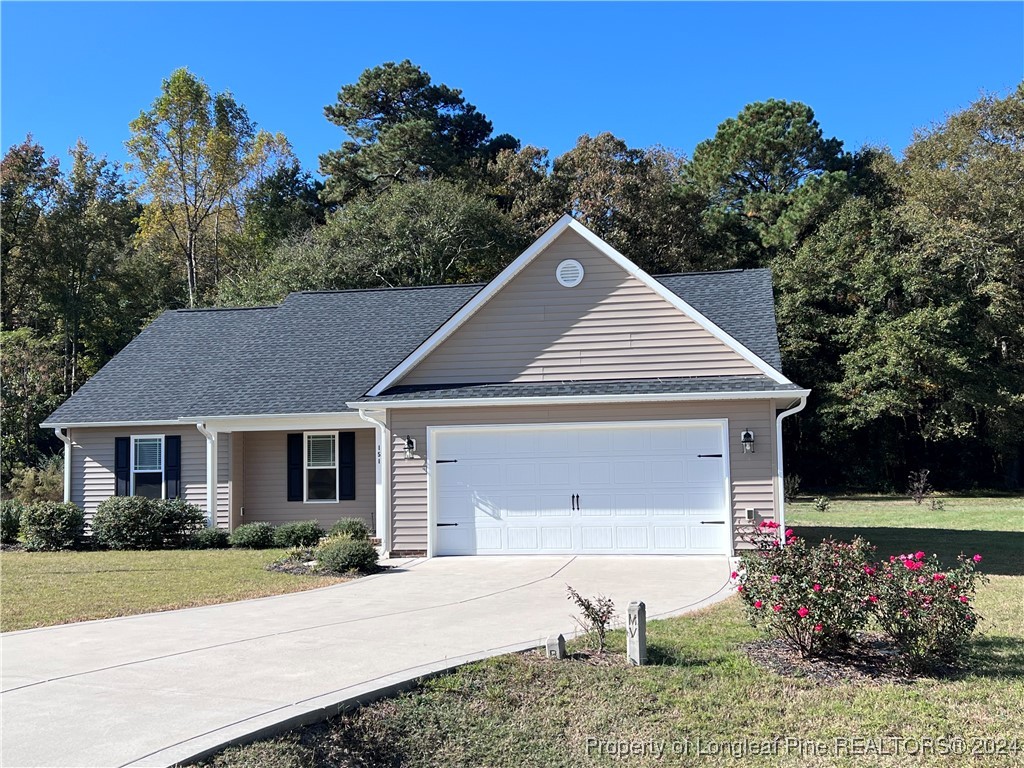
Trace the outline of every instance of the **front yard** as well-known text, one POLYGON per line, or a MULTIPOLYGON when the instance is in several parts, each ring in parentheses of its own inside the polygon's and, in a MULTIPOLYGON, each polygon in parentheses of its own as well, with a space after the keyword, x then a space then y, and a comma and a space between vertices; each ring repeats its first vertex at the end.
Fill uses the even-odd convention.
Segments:
MULTIPOLYGON (((485 765, 496 766, 645 765, 679 764, 736 765, 744 754, 754 764, 859 766, 952 765, 1005 766, 1024 762, 1024 615, 1024 499, 948 499, 941 514, 894 499, 857 499, 835 504, 831 513, 817 515, 809 502, 791 505, 788 522, 806 537, 860 533, 879 545, 880 556, 919 548, 947 557, 980 551, 992 580, 979 591, 976 607, 982 617, 970 671, 942 679, 923 677, 905 683, 872 681, 823 683, 810 677, 781 677, 754 664, 740 646, 760 636, 747 625, 736 597, 697 614, 648 624, 650 667, 634 669, 619 665, 598 666, 577 661, 552 662, 535 653, 497 657, 423 684, 417 691, 276 739, 227 750, 207 763, 228 768, 257 765, 267 768, 390 765, 417 766, 485 765), (767 751, 770 757, 751 756, 753 750, 767 751)), ((626 640, 621 630, 611 636, 613 653, 622 654, 626 640)))
POLYGON ((265 566, 282 556, 284 550, 223 549, 218 550, 114 551, 84 552, 36 552, 4 551, 0 557, 0 627, 4 631, 217 603, 286 593, 334 584, 346 579, 327 576, 299 576, 266 570, 265 566))

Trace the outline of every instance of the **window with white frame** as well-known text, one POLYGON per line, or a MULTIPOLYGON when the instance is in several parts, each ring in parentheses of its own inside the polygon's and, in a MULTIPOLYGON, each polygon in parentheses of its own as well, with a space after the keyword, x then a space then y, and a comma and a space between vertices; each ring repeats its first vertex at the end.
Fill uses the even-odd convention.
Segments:
POLYGON ((162 435, 154 436, 137 436, 132 438, 131 477, 131 494, 159 500, 164 497, 164 439, 162 435))
POLYGON ((338 484, 337 433, 306 433, 305 500, 309 502, 337 502, 339 497, 338 484))

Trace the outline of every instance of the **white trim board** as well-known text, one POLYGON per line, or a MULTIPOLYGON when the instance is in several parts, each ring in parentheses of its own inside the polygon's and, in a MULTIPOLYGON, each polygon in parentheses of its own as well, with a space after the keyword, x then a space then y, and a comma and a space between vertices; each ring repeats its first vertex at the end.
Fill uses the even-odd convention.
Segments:
POLYGON ((776 391, 677 393, 659 394, 640 394, 556 396, 505 397, 447 399, 391 400, 382 399, 377 401, 348 403, 352 408, 375 409, 398 409, 444 407, 555 405, 617 403, 717 401, 722 400, 771 400, 780 399, 791 400, 809 395, 811 390, 782 390, 776 391))
POLYGON ((528 248, 370 390, 368 396, 376 396, 397 382, 462 325, 565 231, 571 229, 628 273, 646 285, 667 302, 682 312, 767 376, 777 382, 787 384, 791 381, 706 317, 572 217, 565 214, 528 248))

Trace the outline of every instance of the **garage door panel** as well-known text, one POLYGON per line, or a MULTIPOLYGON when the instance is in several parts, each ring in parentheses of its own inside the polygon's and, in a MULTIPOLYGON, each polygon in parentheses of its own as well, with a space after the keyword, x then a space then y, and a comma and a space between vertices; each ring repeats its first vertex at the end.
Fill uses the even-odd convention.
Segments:
POLYGON ((439 461, 431 476, 437 524, 434 551, 438 554, 616 553, 727 553, 729 532, 724 458, 698 458, 698 453, 723 453, 722 427, 715 425, 676 425, 584 427, 549 429, 530 426, 506 428, 482 428, 439 433, 433 448, 439 461))

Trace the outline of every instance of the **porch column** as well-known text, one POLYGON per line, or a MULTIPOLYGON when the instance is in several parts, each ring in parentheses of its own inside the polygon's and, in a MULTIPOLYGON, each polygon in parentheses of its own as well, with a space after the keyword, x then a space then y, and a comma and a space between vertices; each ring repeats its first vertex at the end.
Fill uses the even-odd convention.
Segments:
POLYGON ((207 429, 206 425, 197 423, 197 428, 206 438, 206 509, 207 527, 215 526, 216 516, 218 468, 218 433, 207 429))
POLYGON ((375 426, 375 523, 376 533, 381 541, 381 546, 385 554, 390 550, 390 496, 388 490, 389 486, 390 446, 389 433, 385 423, 381 419, 386 417, 385 412, 376 412, 372 413, 360 410, 359 416, 375 426))

